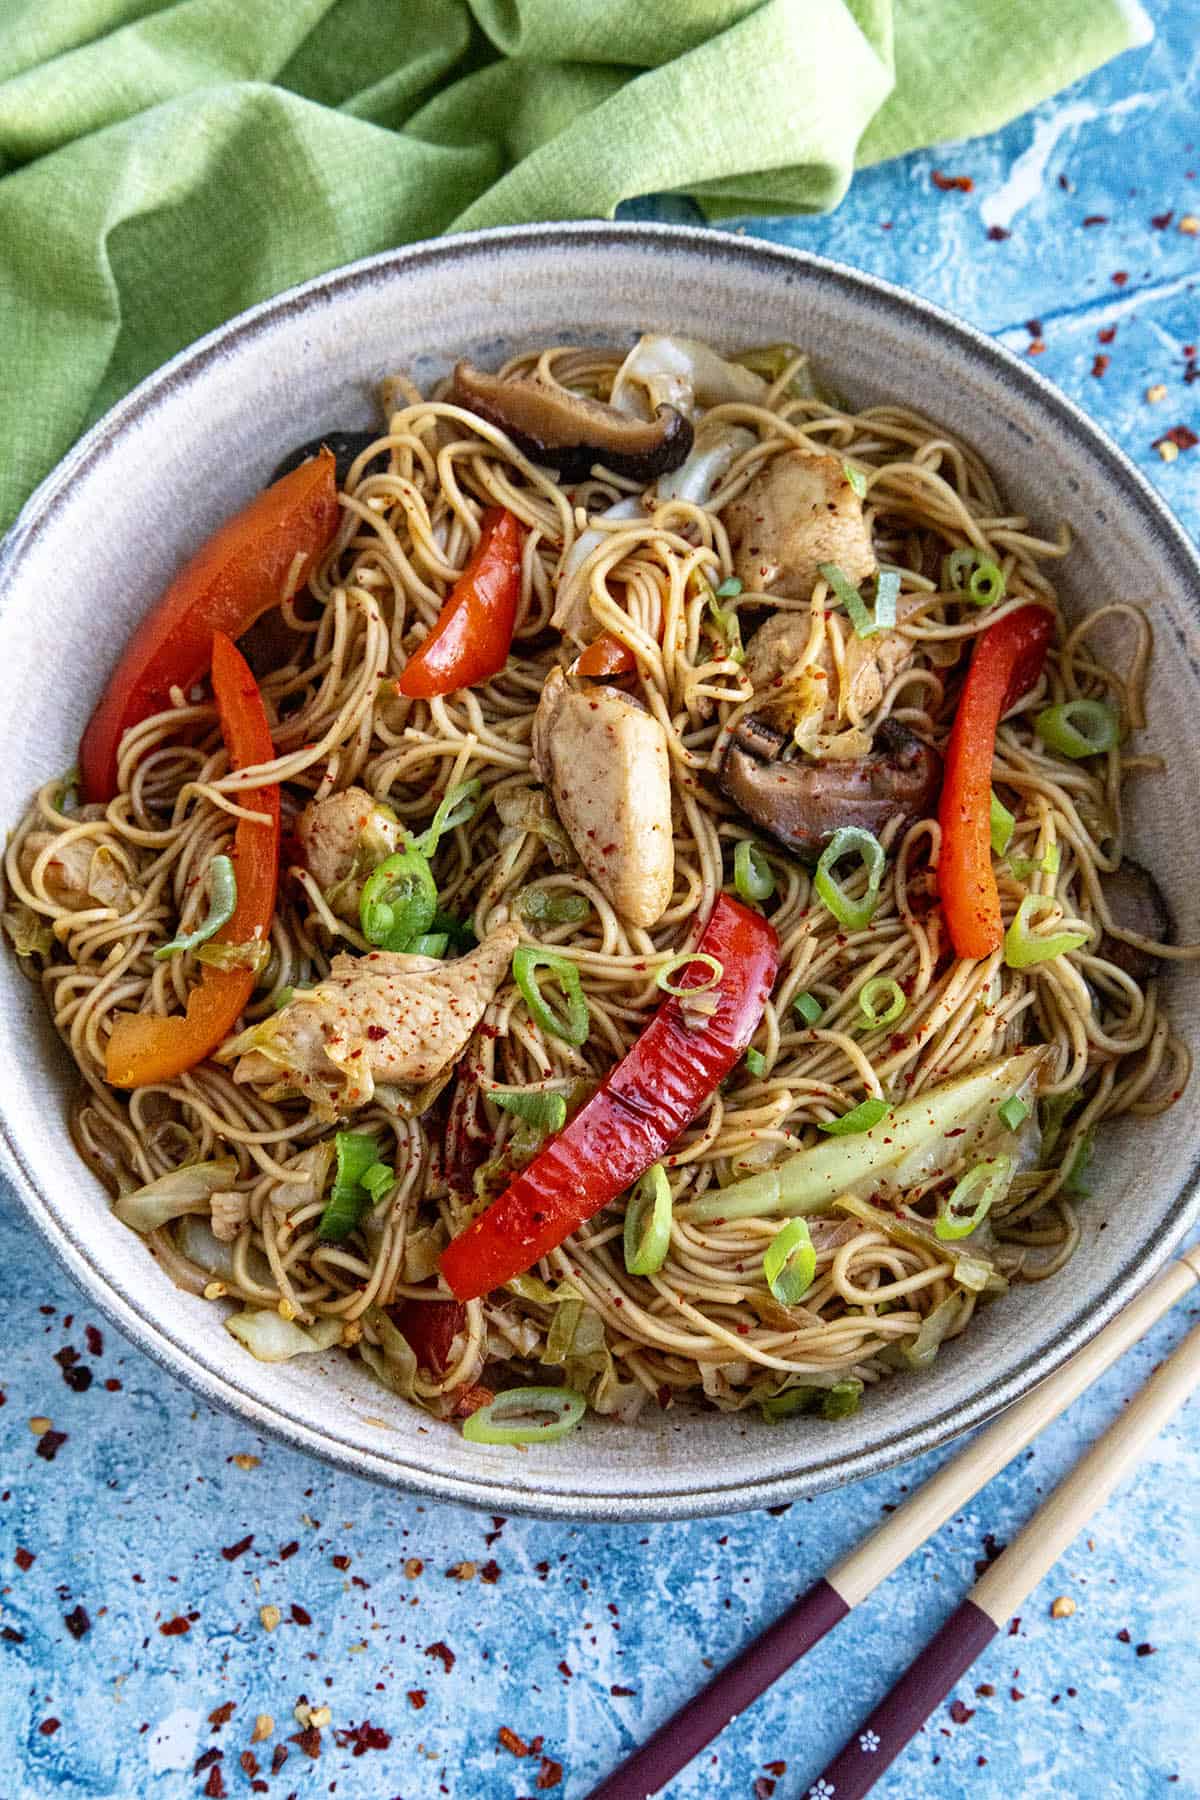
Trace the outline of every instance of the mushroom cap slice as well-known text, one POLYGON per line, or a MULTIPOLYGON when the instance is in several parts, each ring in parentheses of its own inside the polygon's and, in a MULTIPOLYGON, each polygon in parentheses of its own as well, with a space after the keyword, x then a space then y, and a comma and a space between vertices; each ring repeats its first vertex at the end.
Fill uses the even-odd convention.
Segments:
POLYGON ((459 361, 454 370, 452 398, 458 404, 505 432, 531 461, 555 468, 563 480, 583 481, 596 463, 625 478, 648 482, 681 466, 691 450, 694 434, 691 422, 670 405, 659 405, 652 421, 631 417, 606 404, 534 377, 501 377, 475 369, 469 362, 459 361))
POLYGON ((855 826, 877 834, 897 816, 907 823, 932 813, 941 784, 941 757, 937 751, 895 720, 886 720, 877 730, 871 752, 861 758, 818 761, 811 759, 779 760, 786 739, 760 718, 749 717, 741 722, 723 758, 720 787, 755 824, 799 855, 816 855, 840 827, 855 826))

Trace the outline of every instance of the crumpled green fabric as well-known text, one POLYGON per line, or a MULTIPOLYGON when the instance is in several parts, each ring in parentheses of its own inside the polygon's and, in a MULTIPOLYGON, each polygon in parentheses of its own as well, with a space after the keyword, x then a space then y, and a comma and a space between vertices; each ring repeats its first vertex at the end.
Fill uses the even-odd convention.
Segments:
POLYGON ((709 215, 830 209, 843 195, 855 168, 939 140, 992 130, 1143 36, 1134 0, 727 0, 173 0, 2 0, 0 37, 0 529, 82 430, 167 356, 248 305, 333 266, 422 236, 497 223, 612 214, 620 200, 652 191, 694 194, 709 215))

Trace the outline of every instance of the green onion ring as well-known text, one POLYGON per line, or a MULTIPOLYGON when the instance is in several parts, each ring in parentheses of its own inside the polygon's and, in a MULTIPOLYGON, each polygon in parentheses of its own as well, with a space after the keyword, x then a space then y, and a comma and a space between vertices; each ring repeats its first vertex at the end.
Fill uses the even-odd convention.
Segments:
POLYGON ((625 1267, 629 1274, 647 1277, 658 1272, 665 1261, 670 1241, 672 1213, 672 1197, 667 1175, 661 1163, 656 1163, 647 1170, 635 1185, 626 1207, 623 1242, 625 1267))
POLYGON ((1019 1095, 1013 1095, 1002 1103, 997 1109, 998 1117, 1008 1130, 1016 1132, 1029 1116, 1031 1108, 1019 1095))
POLYGON ((864 929, 870 922, 876 909, 886 863, 886 852, 873 834, 858 826, 841 827, 835 832, 820 856, 814 878, 815 890, 826 907, 840 923, 853 930, 864 929), (842 857, 856 853, 860 856, 868 878, 866 893, 859 899, 851 899, 832 871, 842 857))
POLYGON ((844 477, 860 500, 866 496, 868 489, 868 479, 866 474, 844 461, 842 465, 844 477))
POLYGON ((470 822, 477 812, 483 784, 479 778, 473 778, 449 789, 438 806, 429 827, 417 837, 410 838, 410 847, 431 861, 435 854, 442 836, 455 829, 470 822))
POLYGON ((858 637, 865 638, 880 630, 894 626, 896 621, 896 604, 900 586, 900 575, 894 570, 878 572, 876 578, 876 598, 874 611, 869 610, 859 591, 840 566, 832 563, 818 564, 820 573, 846 611, 858 637))
POLYGON ((405 952, 413 939, 429 933, 437 908, 437 889, 427 858, 417 850, 409 848, 388 856, 376 867, 363 886, 359 905, 360 923, 364 937, 375 947, 392 952, 405 952))
POLYGON ((814 1026, 822 1016, 823 1009, 819 1001, 809 992, 803 992, 795 997, 792 1003, 794 1008, 800 1015, 807 1025, 814 1026))
POLYGON ((742 839, 737 845, 734 856, 734 884, 738 897, 747 902, 765 901, 773 895, 776 887, 775 878, 765 855, 759 846, 750 839, 742 839))
POLYGON ((679 953, 673 956, 656 972, 655 983, 661 990, 678 999, 687 1000, 709 992, 718 987, 724 976, 724 966, 718 958, 706 952, 691 951, 679 953), (677 972, 688 968, 693 964, 703 964, 710 971, 708 979, 698 985, 685 987, 672 983, 671 978, 677 972))
POLYGON ((562 1130, 566 1120, 567 1105, 564 1095, 559 1092, 534 1089, 493 1091, 488 1095, 498 1107, 547 1135, 562 1130))
POLYGON ((884 1118, 890 1109, 888 1101, 876 1096, 870 1097, 839 1118, 820 1123, 819 1129, 831 1135, 837 1136, 854 1134, 870 1130, 884 1118))
POLYGON ((990 797, 990 839, 993 852, 1003 857, 1009 846, 1015 829, 1015 817, 1002 803, 993 790, 990 797))
POLYGON ((772 1295, 782 1306, 796 1305, 811 1286, 815 1276, 817 1256, 805 1218, 794 1218, 786 1223, 773 1237, 763 1257, 763 1272, 772 1295))
POLYGON ((512 972, 531 1016, 540 1028, 576 1047, 586 1042, 590 1026, 590 1012, 583 992, 578 969, 571 959, 539 946, 519 945, 513 955, 512 972), (545 969, 557 982, 566 1003, 565 1015, 554 1010, 544 996, 538 978, 538 969, 545 969))
POLYGON ((983 552, 973 546, 958 548, 945 558, 943 564, 943 586, 949 591, 960 593, 972 604, 978 607, 988 607, 1002 600, 1006 591, 1006 579, 1001 568, 983 552))
POLYGON ((1107 752, 1116 746, 1120 736, 1119 715, 1109 703, 1086 699, 1075 699, 1047 707, 1038 714, 1034 722, 1036 732, 1048 748, 1069 759, 1076 760, 1107 752))
POLYGON ((462 1436, 470 1442, 499 1445, 515 1445, 547 1442, 563 1437, 578 1424, 586 1409, 585 1397, 568 1387, 531 1387, 506 1390, 496 1395, 489 1404, 473 1413, 462 1424, 462 1436), (519 1422, 521 1414, 550 1414, 549 1418, 541 1424, 519 1422), (506 1413, 515 1419, 510 1425, 503 1422, 506 1413))
POLYGON ((1005 1192, 1013 1171, 1013 1159, 1007 1155, 1003 1155, 978 1164, 962 1177, 950 1194, 939 1206, 935 1227, 935 1236, 941 1241, 956 1241, 972 1234, 983 1221, 993 1204, 1005 1192), (964 1216, 967 1205, 973 1199, 974 1205, 970 1213, 964 1216))
POLYGON ((899 985, 892 977, 876 976, 865 983, 859 993, 859 1010, 865 1024, 872 1030, 894 1024, 903 1014, 907 1005, 907 999, 899 985), (878 1003, 886 998, 886 1004, 881 1011, 878 1003))
POLYGON ((1007 967, 1020 969, 1051 959, 1079 947, 1088 941, 1090 933, 1066 931, 1038 937, 1032 930, 1033 921, 1059 909, 1056 901, 1049 895, 1030 893, 1023 898, 1004 937, 1004 961, 1007 967))

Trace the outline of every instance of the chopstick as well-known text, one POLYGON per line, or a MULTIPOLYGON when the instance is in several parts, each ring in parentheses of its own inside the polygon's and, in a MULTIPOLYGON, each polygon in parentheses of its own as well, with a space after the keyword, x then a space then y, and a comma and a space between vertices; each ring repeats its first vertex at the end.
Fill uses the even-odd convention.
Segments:
MULTIPOLYGON (((645 1800, 662 1789, 706 1745, 872 1591, 1200 1281, 1200 1245, 1181 1255, 1073 1358, 1000 1417, 914 1493, 862 1545, 846 1555, 591 1792, 587 1800, 645 1800)), ((954 1666, 954 1674, 928 1704, 934 1705, 997 1629, 989 1610, 1000 1605, 997 1586, 985 1577, 922 1656, 928 1657, 939 1644, 937 1668, 954 1666)), ((905 1703, 914 1721, 906 1736, 899 1736, 903 1718, 888 1725, 896 1746, 885 1761, 858 1756, 865 1773, 882 1771, 929 1712, 914 1714, 930 1669, 915 1678, 905 1703)), ((826 1785, 834 1783, 838 1800, 846 1800, 853 1790, 832 1773, 841 1760, 826 1771, 826 1785)), ((1158 1421, 1137 1439, 1140 1447, 1185 1396, 1182 1392, 1158 1421)), ((992 1575, 1025 1538, 1025 1532, 988 1570, 992 1575)), ((1060 1552, 1057 1548, 1028 1585, 1032 1588, 1060 1552)), ((1089 1511, 1110 1490, 1095 1488, 1089 1511)), ((861 1736, 883 1734, 869 1720, 861 1736)), ((1058 1501, 1057 1492, 1034 1524, 1058 1501)), ((1119 1423, 1124 1425, 1136 1412, 1132 1406, 1119 1423)))
POLYGON ((812 1796, 837 1796, 837 1800, 861 1800, 1014 1611, 1045 1576, 1088 1519, 1104 1503, 1170 1417, 1200 1384, 1200 1328, 1197 1324, 1171 1356, 1158 1367, 1129 1406, 1063 1480, 1031 1520, 977 1582, 953 1614, 807 1792, 812 1796))

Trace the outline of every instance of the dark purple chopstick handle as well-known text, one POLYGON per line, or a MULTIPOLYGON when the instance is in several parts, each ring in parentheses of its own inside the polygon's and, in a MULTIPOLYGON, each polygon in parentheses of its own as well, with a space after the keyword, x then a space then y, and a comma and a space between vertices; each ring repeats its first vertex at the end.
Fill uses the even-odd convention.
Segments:
POLYGON ((998 1626, 970 1599, 963 1601, 928 1645, 921 1651, 881 1703, 815 1781, 805 1791, 806 1800, 861 1800, 996 1634, 998 1626))
POLYGON ((587 1800, 645 1800, 663 1787, 736 1716, 742 1712, 849 1612, 848 1604, 826 1580, 820 1579, 768 1628, 732 1660, 603 1782, 593 1789, 587 1800))

